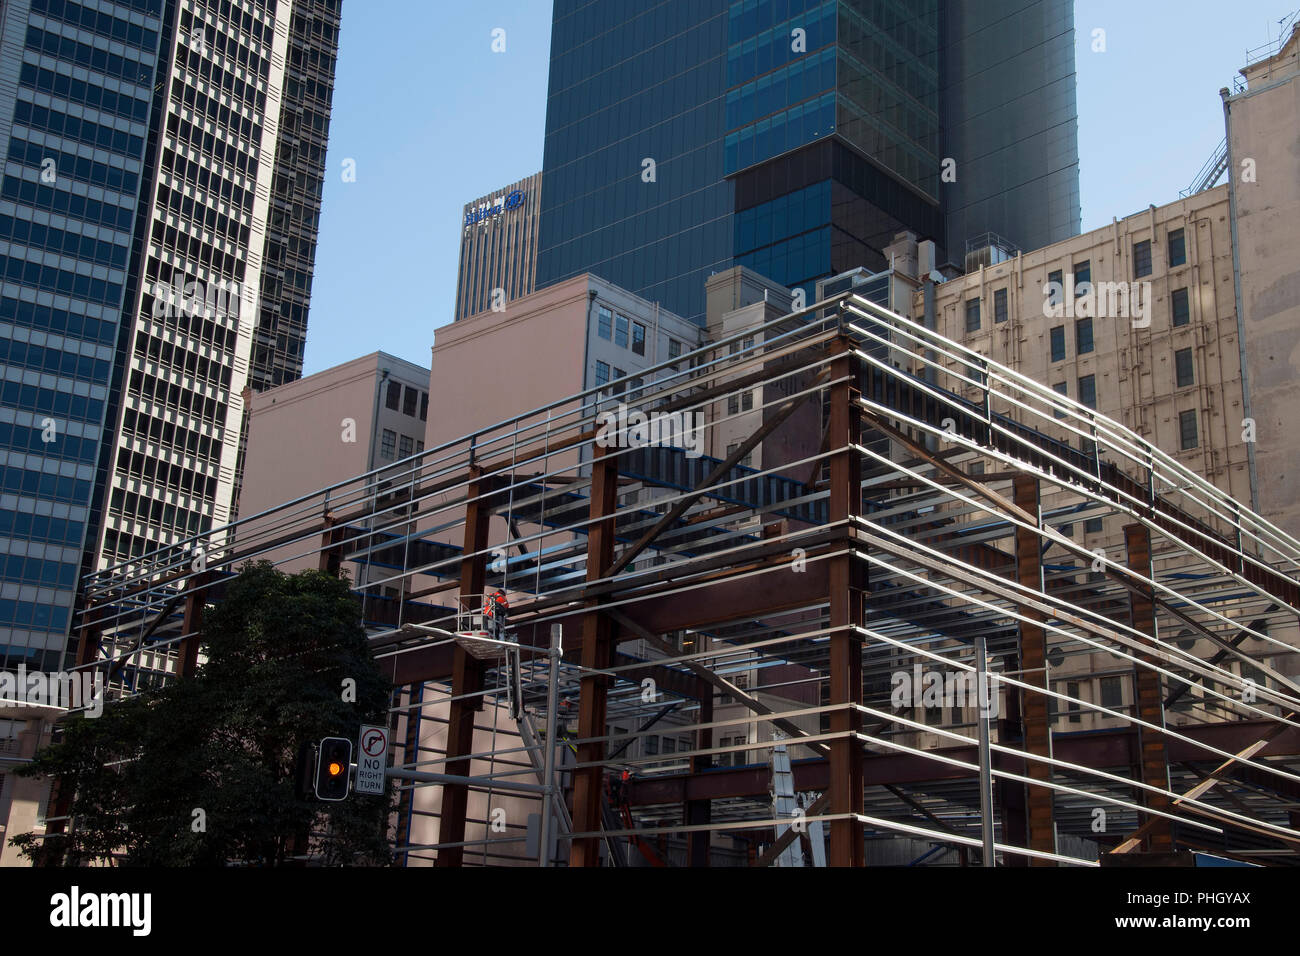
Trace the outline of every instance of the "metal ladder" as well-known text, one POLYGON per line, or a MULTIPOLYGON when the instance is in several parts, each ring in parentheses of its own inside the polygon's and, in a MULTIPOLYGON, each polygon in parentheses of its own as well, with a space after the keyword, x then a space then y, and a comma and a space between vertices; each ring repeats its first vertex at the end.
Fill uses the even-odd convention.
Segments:
MULTIPOLYGON (((800 801, 796 794, 789 753, 784 743, 776 743, 772 749, 772 765, 773 781, 772 786, 773 816, 778 819, 791 819, 802 816, 802 811, 806 804, 800 801)), ((806 828, 799 840, 791 842, 781 853, 773 865, 780 867, 805 867, 803 844, 808 843, 813 867, 826 867, 825 846, 821 821, 805 822, 806 828)), ((777 826, 778 839, 788 831, 790 826, 777 826)), ((780 741, 786 738, 778 733, 774 739, 780 741)))

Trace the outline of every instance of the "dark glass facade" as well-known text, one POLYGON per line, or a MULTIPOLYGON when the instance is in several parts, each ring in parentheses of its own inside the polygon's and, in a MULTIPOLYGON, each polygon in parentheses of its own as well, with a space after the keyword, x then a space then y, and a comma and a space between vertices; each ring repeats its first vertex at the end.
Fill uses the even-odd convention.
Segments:
POLYGON ((556 0, 538 274, 538 287, 589 270, 696 321, 703 321, 703 279, 714 270, 741 263, 812 296, 815 280, 858 267, 884 268, 883 248, 903 229, 937 241, 941 257, 961 262, 967 237, 994 230, 1027 249, 1077 233, 1079 225, 1071 7, 1067 0, 752 0, 635 4, 614 0, 556 0), (643 181, 641 159, 656 159, 656 182, 643 181), (1025 102, 1048 111, 1025 113, 1025 102))
POLYGON ((704 282, 711 273, 732 266, 732 187, 724 174, 723 135, 726 120, 728 5, 724 0, 584 0, 556 0, 554 7, 537 276, 539 288, 587 271, 700 322, 704 313, 704 282))
POLYGON ((0 197, 0 666, 56 669, 62 665, 113 374, 144 165, 150 108, 159 48, 163 0, 12 0, 0 5, 0 148, 4 163, 0 197))

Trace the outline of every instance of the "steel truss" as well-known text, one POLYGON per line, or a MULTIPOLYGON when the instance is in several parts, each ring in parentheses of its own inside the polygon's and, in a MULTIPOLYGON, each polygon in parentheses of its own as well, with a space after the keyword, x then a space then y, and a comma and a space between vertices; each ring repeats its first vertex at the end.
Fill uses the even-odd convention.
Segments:
POLYGON ((78 625, 78 667, 107 669, 118 694, 195 671, 202 612, 246 560, 348 573, 361 600, 374 654, 394 685, 392 716, 401 799, 394 844, 405 863, 691 864, 771 864, 802 832, 773 816, 771 748, 785 740, 807 820, 823 823, 830 865, 862 865, 912 845, 920 858, 1003 865, 1096 865, 1103 854, 1198 848, 1257 862, 1296 862, 1300 839, 1300 690, 1296 682, 1300 543, 1119 424, 920 325, 847 293, 655 367, 639 392, 625 379, 523 414, 399 462, 86 577, 78 625), (460 596, 507 592, 524 714, 505 714, 507 677, 500 659, 480 659, 455 632, 460 596), (622 406, 664 426, 703 420, 701 433, 719 453, 695 456, 687 441, 648 446, 602 414, 622 406), (993 692, 981 701, 897 699, 904 678, 930 671, 954 688, 987 681, 993 692), (608 780, 630 772, 615 799, 608 780), (747 435, 721 454, 724 434, 747 435), (671 756, 657 745, 677 731, 671 756), (554 631, 563 653, 548 657, 554 631))

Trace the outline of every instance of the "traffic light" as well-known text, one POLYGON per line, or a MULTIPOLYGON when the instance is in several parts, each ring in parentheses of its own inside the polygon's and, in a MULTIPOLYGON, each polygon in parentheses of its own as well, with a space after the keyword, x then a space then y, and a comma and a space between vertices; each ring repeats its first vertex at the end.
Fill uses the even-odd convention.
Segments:
POLYGON ((348 796, 350 789, 350 769, 352 757, 352 741, 346 738, 328 737, 321 740, 317 754, 315 781, 315 794, 318 799, 326 801, 342 801, 348 796))

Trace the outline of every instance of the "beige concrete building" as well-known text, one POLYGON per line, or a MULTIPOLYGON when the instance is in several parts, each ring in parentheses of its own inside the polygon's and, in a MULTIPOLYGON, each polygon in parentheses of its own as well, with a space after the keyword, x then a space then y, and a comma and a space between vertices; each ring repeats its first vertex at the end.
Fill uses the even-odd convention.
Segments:
POLYGON ((33 759, 37 750, 49 745, 53 722, 63 715, 59 709, 20 704, 4 706, 0 726, 0 867, 31 865, 8 841, 13 837, 30 832, 42 835, 45 831, 45 816, 50 795, 49 780, 18 777, 12 771, 33 759))
MULTIPOLYGON (((380 351, 261 393, 248 393, 250 417, 240 516, 249 518, 337 482, 341 482, 424 451, 426 421, 429 416, 429 370, 380 351)), ((291 558, 314 547, 314 543, 296 549, 291 545, 274 551, 274 558, 291 558)), ((315 555, 281 565, 286 572, 318 565, 315 555)), ((259 523, 251 520, 241 537, 265 531, 259 523)), ((384 491, 382 474, 378 491, 384 491)))
POLYGON ((1300 536, 1300 443, 1296 439, 1296 416, 1300 408, 1300 247, 1297 225, 1300 221, 1300 31, 1294 28, 1272 54, 1244 68, 1235 92, 1222 90, 1228 146, 1228 187, 1232 216, 1239 339, 1246 384, 1244 415, 1253 419, 1258 432, 1252 446, 1252 491, 1259 511, 1292 534, 1300 536))
MULTIPOLYGON (((1246 68, 1236 92, 1223 91, 1229 154, 1228 183, 1132 215, 1068 240, 985 264, 949 281, 916 283, 911 318, 1124 425, 1291 535, 1300 536, 1300 452, 1293 421, 1300 402, 1300 191, 1300 36, 1293 32, 1273 55, 1246 68)), ((1131 671, 1081 645, 1065 642, 1049 653, 1052 684, 1061 693, 1122 711, 1134 705, 1131 671)), ((1041 503, 1052 524, 1077 543, 1122 561, 1124 515, 1068 514, 1075 501, 1063 493, 1041 503)), ((1062 705, 1054 723, 1058 731, 1092 730, 1119 724, 1118 720, 1062 705)), ((1200 722, 1212 702, 1195 687, 1165 715, 1171 724, 1200 722)), ((1300 673, 1300 656, 1251 639, 1241 649, 1264 657, 1283 675, 1300 673)), ((1164 620, 1161 635, 1206 659, 1215 648, 1164 620)), ((1050 420, 1034 419, 1026 423, 1078 445, 1078 438, 1050 420)), ((967 454, 960 465, 974 475, 997 469, 996 462, 967 454)), ((1054 551, 1044 559, 1068 582, 1072 556, 1054 551)), ((946 723, 970 722, 974 713, 946 712, 946 723)), ((1296 645, 1300 640, 1293 629, 1270 636, 1296 645)), ((1155 571, 1174 571, 1155 554, 1155 571)), ((896 246, 915 245, 915 237, 901 236, 896 246)), ((1000 410, 1024 421, 1023 412, 1000 410)), ((1240 674, 1240 662, 1224 663, 1240 674)))
POLYGON ((486 311, 437 328, 432 352, 431 403, 438 411, 429 421, 424 440, 430 448, 515 416, 608 383, 611 397, 641 388, 640 372, 699 347, 701 332, 699 327, 602 279, 584 274, 516 299, 499 311, 486 311))

